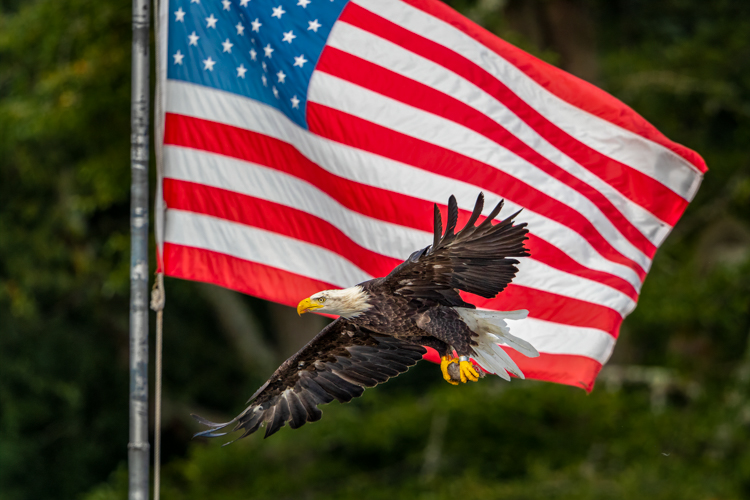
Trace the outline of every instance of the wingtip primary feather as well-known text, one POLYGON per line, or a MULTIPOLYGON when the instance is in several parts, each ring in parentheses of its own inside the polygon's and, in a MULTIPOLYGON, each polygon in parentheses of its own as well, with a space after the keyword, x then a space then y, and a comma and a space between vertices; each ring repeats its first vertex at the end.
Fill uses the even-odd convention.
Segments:
POLYGON ((210 421, 200 416, 195 414, 191 414, 191 417, 201 424, 213 428, 211 429, 216 429, 223 428, 233 423, 237 420, 236 418, 224 423, 218 423, 210 421))
POLYGON ((206 426, 210 428, 203 431, 193 434, 193 438, 200 437, 218 437, 222 436, 226 434, 226 432, 222 433, 215 432, 221 430, 227 427, 233 423, 237 421, 237 418, 227 422, 223 423, 216 423, 208 420, 195 414, 190 414, 194 419, 201 424, 206 426))
MULTIPOLYGON (((493 209, 487 217, 477 228, 480 229, 484 229, 488 226, 492 225, 492 221, 495 219, 502 209, 504 205, 504 199, 501 199, 498 203, 493 209)), ((512 219, 513 215, 510 218, 505 220, 512 219)))
POLYGON ((434 233, 432 249, 433 250, 438 246, 440 239, 442 235, 442 219, 438 205, 434 203, 434 233))
POLYGON ((455 229, 457 224, 458 216, 458 208, 457 201, 454 195, 450 195, 448 203, 448 218, 445 231, 443 238, 444 240, 448 240, 452 239, 455 234, 455 229))
POLYGON ((478 219, 484 207, 484 196, 482 192, 480 192, 475 203, 475 206, 469 220, 465 225, 464 230, 468 228, 473 228, 475 223, 478 219))

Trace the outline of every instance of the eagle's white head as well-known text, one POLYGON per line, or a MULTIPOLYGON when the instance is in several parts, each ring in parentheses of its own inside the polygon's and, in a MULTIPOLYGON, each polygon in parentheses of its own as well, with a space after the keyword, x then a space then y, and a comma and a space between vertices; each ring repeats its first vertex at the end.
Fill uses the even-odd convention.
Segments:
POLYGON ((313 311, 321 312, 341 316, 345 318, 352 318, 361 314, 373 306, 368 303, 368 295, 360 285, 340 290, 327 290, 319 292, 301 301, 297 307, 297 311, 300 315, 306 312, 313 311))

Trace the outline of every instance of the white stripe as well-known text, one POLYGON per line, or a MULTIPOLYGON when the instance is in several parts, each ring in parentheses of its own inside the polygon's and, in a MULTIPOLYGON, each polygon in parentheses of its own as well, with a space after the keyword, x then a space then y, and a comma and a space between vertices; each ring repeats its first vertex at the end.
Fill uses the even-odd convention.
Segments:
POLYGON ((687 200, 692 199, 700 184, 702 177, 696 167, 686 160, 665 147, 569 104, 538 84, 519 69, 462 31, 426 13, 396 0, 354 0, 356 4, 460 55, 480 66, 500 81, 543 116, 577 140, 596 150, 657 180, 687 200))
POLYGON ((520 320, 506 320, 512 334, 529 342, 541 353, 575 355, 585 356, 594 359, 603 364, 610 358, 616 340, 613 336, 599 329, 572 326, 531 318, 520 320))
POLYGON ((165 242, 208 250, 255 262, 330 283, 343 288, 371 279, 369 275, 353 264, 339 255, 326 249, 275 233, 206 215, 172 209, 167 209, 165 242))
MULTIPOLYGON (((478 187, 444 177, 322 138, 309 133, 296 126, 277 110, 247 98, 209 88, 169 79, 167 111, 226 124, 260 133, 294 145, 303 154, 323 168, 346 179, 437 203, 445 203, 448 194, 455 194, 461 208, 472 210, 478 187)), ((642 284, 637 274, 627 266, 613 262, 601 256, 581 235, 564 225, 540 215, 526 207, 519 220, 528 222, 532 233, 560 249, 578 263, 591 269, 615 275, 630 282, 638 292, 642 284)), ((509 215, 522 207, 507 200, 501 216, 509 215)), ((485 191, 487 207, 492 207, 502 198, 497 195, 485 191)))
POLYGON ((271 168, 207 152, 167 145, 164 152, 168 167, 166 177, 215 187, 270 201, 308 213, 329 223, 341 230, 347 237, 362 247, 380 254, 401 260, 405 259, 417 249, 431 244, 432 238, 428 233, 393 224, 355 212, 345 207, 327 194, 309 183, 296 177, 271 168))
POLYGON ((614 289, 595 281, 558 270, 532 258, 518 258, 521 262, 518 267, 518 272, 513 280, 514 284, 549 292, 568 297, 609 307, 620 313, 623 317, 630 313, 635 308, 636 304, 630 297, 614 289))
POLYGON ((572 188, 494 142, 464 126, 382 95, 325 73, 314 72, 308 91, 308 100, 330 107, 468 157, 487 164, 520 180, 582 214, 611 245, 626 257, 638 263, 647 272, 651 263, 650 259, 627 240, 597 206, 572 188))
MULTIPOLYGON (((431 243, 432 235, 427 232, 409 228, 366 216, 348 209, 314 186, 294 176, 266 167, 206 152, 172 146, 165 146, 165 157, 169 166, 166 177, 215 187, 270 201, 309 213, 326 221, 337 227, 354 242, 370 251, 396 259, 403 260, 414 251, 431 243)), ((610 287, 594 281, 557 270, 532 258, 523 258, 513 283, 612 308, 624 315, 630 312, 635 306, 635 302, 627 296, 610 287)))
POLYGON ((439 91, 458 100, 490 118, 548 160, 598 191, 612 203, 625 218, 629 221, 656 246, 660 245, 671 229, 669 225, 618 191, 610 185, 557 149, 498 100, 474 84, 434 62, 404 49, 400 46, 347 23, 337 22, 328 38, 328 45, 399 74, 439 91))

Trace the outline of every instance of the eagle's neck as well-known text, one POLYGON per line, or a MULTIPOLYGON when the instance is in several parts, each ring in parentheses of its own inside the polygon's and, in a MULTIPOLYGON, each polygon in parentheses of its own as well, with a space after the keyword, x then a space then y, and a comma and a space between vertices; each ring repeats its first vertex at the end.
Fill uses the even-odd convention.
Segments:
POLYGON ((368 302, 369 294, 359 285, 344 289, 332 291, 332 296, 336 297, 336 306, 338 310, 338 314, 343 317, 348 319, 357 317, 372 307, 368 302))

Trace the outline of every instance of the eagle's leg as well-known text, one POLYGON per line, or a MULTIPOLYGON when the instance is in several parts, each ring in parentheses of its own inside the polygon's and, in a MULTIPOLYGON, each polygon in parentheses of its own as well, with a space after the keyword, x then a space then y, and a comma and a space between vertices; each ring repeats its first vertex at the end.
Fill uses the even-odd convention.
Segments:
POLYGON ((458 385, 461 381, 459 366, 459 360, 452 355, 452 350, 448 344, 432 336, 423 336, 413 340, 418 344, 435 349, 440 357, 441 361, 440 367, 444 379, 449 383, 453 385, 458 385))
POLYGON ((476 335, 452 308, 444 307, 437 310, 432 310, 424 314, 417 322, 420 327, 431 334, 436 339, 450 347, 441 357, 441 370, 446 381, 454 385, 471 381, 478 381, 481 375, 470 360, 470 356, 475 354, 471 346, 477 343, 471 338, 476 335), (457 360, 451 355, 454 348, 459 356, 457 360))

